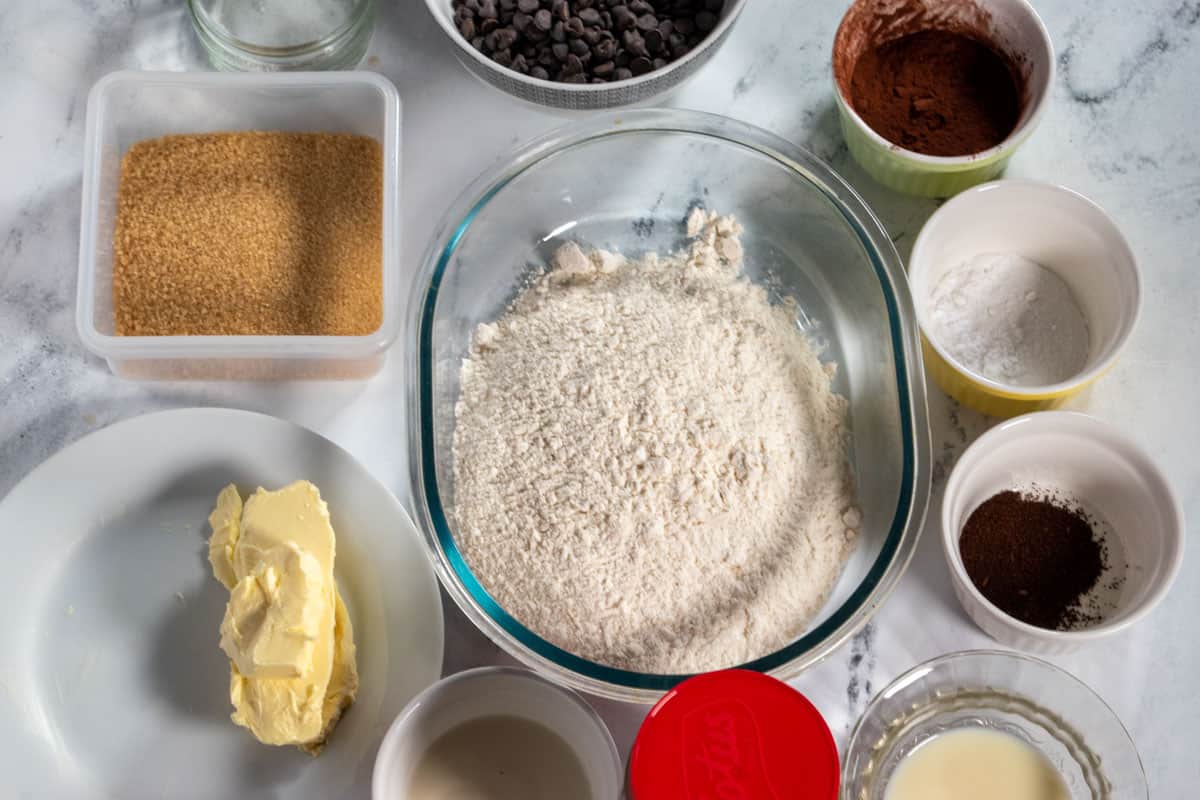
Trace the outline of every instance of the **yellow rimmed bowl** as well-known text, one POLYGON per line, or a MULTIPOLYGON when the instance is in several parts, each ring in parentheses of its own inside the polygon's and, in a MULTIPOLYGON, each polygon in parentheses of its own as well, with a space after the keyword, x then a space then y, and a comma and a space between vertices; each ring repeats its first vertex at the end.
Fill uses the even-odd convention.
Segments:
POLYGON ((1016 150, 1029 138, 1044 114, 1055 73, 1055 59, 1051 39, 1042 21, 1027 0, 989 0, 985 6, 961 0, 910 0, 898 14, 894 0, 856 0, 845 14, 836 33, 833 48, 834 93, 844 138, 854 159, 878 182, 896 191, 917 196, 947 197, 999 176, 1016 150), (850 97, 850 85, 859 56, 870 46, 925 29, 969 30, 1007 56, 1019 73, 1022 109, 1013 131, 998 145, 982 152, 954 157, 924 155, 891 142, 873 130, 854 109, 850 97))
POLYGON ((926 368, 945 393, 964 405, 991 416, 1004 418, 1056 407, 1100 378, 1115 362, 1133 330, 1141 305, 1140 276, 1134 254, 1112 219, 1098 205, 1066 187, 1024 180, 1005 180, 980 185, 953 198, 932 215, 918 235, 909 261, 909 278, 919 325, 926 368), (959 268, 975 256, 992 253, 1016 253, 1053 270, 1068 285, 1087 322, 1090 335, 1089 356, 1082 370, 1058 383, 1041 386, 1022 386, 994 381, 967 368, 930 334, 929 307, 934 288, 947 272, 959 268))

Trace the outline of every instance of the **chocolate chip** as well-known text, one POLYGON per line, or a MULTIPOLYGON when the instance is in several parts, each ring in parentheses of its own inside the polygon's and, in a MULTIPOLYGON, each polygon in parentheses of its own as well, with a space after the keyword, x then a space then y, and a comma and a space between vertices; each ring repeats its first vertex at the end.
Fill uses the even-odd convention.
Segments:
POLYGON ((509 49, 514 45, 519 37, 518 32, 511 28, 501 28, 495 31, 497 49, 509 49))
POLYGON ((450 0, 455 27, 465 40, 496 63, 541 79, 580 83, 622 80, 667 66, 671 60, 682 57, 719 24, 719 11, 725 7, 724 0, 450 0))
POLYGON ((626 30, 622 36, 622 41, 626 50, 634 56, 648 56, 645 41, 641 34, 634 30, 626 30))
POLYGON ((645 33, 643 37, 647 48, 651 53, 656 54, 662 53, 665 48, 665 42, 664 38, 657 28, 645 33))
POLYGON ((635 27, 637 20, 637 16, 626 6, 621 5, 612 8, 613 26, 618 31, 622 31, 635 27))

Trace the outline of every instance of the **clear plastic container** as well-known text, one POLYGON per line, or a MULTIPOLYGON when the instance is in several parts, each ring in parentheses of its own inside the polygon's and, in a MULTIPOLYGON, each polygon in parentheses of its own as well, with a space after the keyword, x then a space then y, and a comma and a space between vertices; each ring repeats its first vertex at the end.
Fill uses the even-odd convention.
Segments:
POLYGON ((77 299, 77 329, 86 348, 106 360, 114 373, 123 377, 156 379, 359 379, 377 373, 401 326, 404 301, 399 264, 400 100, 393 84, 371 72, 250 74, 125 72, 108 74, 93 87, 88 102, 83 178, 80 259, 77 299), (383 147, 383 319, 377 331, 361 336, 116 336, 112 299, 113 237, 121 158, 133 143, 162 135, 242 130, 267 130, 352 133, 374 137, 383 147))

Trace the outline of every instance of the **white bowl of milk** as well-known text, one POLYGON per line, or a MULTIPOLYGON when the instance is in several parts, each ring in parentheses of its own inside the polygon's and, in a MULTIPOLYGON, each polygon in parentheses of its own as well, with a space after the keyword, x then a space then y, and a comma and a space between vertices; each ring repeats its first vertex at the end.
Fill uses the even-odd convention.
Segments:
POLYGON ((382 741, 373 770, 373 800, 435 800, 450 797, 460 800, 607 800, 619 796, 622 778, 621 762, 611 735, 595 711, 577 693, 553 684, 527 670, 504 667, 488 667, 457 673, 424 690, 399 714, 382 741))

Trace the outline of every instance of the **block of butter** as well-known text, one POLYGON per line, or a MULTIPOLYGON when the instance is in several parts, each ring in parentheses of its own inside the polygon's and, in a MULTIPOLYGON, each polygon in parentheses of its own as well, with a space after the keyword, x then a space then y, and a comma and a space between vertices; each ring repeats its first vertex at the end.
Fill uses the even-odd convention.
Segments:
POLYGON ((327 507, 316 486, 307 481, 297 481, 275 492, 260 488, 244 502, 232 484, 221 490, 210 518, 209 558, 215 577, 231 591, 220 631, 220 645, 231 661, 230 692, 234 722, 249 729, 262 742, 275 745, 295 745, 316 756, 344 710, 353 702, 358 683, 352 626, 334 580, 336 542, 327 507))

